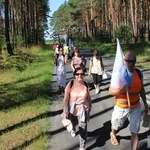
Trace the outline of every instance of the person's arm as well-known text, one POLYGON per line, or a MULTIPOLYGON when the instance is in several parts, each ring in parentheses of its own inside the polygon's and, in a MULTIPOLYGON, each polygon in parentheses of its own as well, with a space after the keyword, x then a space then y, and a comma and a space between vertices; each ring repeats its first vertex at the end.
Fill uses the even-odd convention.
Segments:
POLYGON ((89 92, 88 90, 87 101, 88 99, 90 110, 92 108, 92 104, 91 97, 89 92))
POLYGON ((85 57, 84 56, 83 62, 84 60, 84 68, 86 68, 86 65, 87 61, 85 57))
POLYGON ((114 95, 116 95, 120 93, 125 93, 127 91, 127 87, 125 86, 119 87, 121 88, 116 89, 110 86, 109 89, 109 94, 114 95))
POLYGON ((146 96, 144 87, 143 82, 143 77, 144 79, 143 74, 141 70, 140 72, 142 83, 142 88, 140 92, 140 97, 141 97, 145 107, 145 112, 148 113, 146 112, 150 111, 147 104, 146 100, 146 96))
MULTIPOLYGON (((65 91, 63 102, 63 118, 67 118, 66 119, 68 118, 68 112, 69 114, 68 110, 68 106, 69 108, 68 104, 70 99, 70 93, 66 88, 65 91)), ((68 82, 69 85, 67 86, 71 86, 70 85, 68 82)))
POLYGON ((66 52, 68 56, 69 51, 69 47, 67 47, 67 52, 66 52))
POLYGON ((75 70, 73 62, 73 59, 71 62, 71 67, 73 71, 75 70))
POLYGON ((104 66, 103 62, 102 57, 100 57, 100 61, 102 70, 104 71, 104 66))
POLYGON ((148 106, 146 101, 146 97, 145 90, 143 84, 142 85, 142 90, 140 91, 140 95, 143 101, 145 108, 145 112, 148 112, 148 106))
POLYGON ((89 71, 88 75, 91 76, 91 71, 93 63, 92 62, 92 58, 90 61, 89 67, 89 71))
POLYGON ((68 60, 68 57, 69 56, 65 55, 65 65, 68 60))
POLYGON ((53 59, 54 64, 57 64, 56 54, 53 59))
POLYGON ((56 48, 54 51, 54 56, 56 56, 56 48))

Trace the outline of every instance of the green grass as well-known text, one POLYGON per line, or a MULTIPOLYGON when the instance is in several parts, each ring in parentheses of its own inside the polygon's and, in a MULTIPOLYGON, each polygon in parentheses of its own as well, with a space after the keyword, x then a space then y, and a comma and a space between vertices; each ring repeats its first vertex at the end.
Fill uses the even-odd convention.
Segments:
MULTIPOLYGON (((145 43, 129 44, 122 44, 120 43, 122 49, 124 53, 125 53, 129 51, 135 53, 137 57, 137 61, 136 65, 142 68, 146 69, 150 69, 150 43, 145 43)), ((93 50, 97 50, 99 51, 101 55, 105 55, 111 57, 115 57, 116 53, 117 45, 115 44, 103 44, 96 42, 91 42, 87 43, 83 42, 80 42, 76 43, 76 46, 80 48, 81 49, 93 50)))
POLYGON ((34 58, 33 63, 30 63, 25 70, 21 72, 14 68, 10 70, 1 70, 0 77, 0 136, 0 149, 4 150, 11 149, 18 149, 38 150, 42 149, 42 150, 46 149, 47 145, 47 141, 49 138, 47 132, 49 128, 49 120, 48 115, 50 111, 50 106, 49 108, 50 102, 49 96, 50 90, 50 84, 52 77, 53 66, 52 63, 53 50, 47 47, 43 50, 39 50, 34 58))

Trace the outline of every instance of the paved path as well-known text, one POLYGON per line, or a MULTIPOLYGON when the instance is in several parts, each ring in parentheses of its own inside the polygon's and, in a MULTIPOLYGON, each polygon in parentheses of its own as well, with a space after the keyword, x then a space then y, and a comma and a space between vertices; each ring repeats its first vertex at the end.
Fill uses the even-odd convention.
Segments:
MULTIPOLYGON (((91 87, 93 86, 92 79, 91 77, 85 76, 85 81, 87 81, 90 87, 90 92, 92 100, 92 107, 91 116, 90 120, 88 124, 88 136, 86 145, 86 149, 89 150, 129 150, 130 148, 130 137, 129 128, 126 124, 123 129, 119 131, 118 136, 120 141, 120 145, 118 146, 112 146, 111 144, 109 135, 110 131, 110 124, 111 114, 113 110, 114 103, 114 99, 115 98, 110 95, 109 96, 108 90, 110 83, 110 79, 113 65, 114 59, 103 56, 103 61, 108 75, 108 79, 103 80, 100 94, 95 95, 95 90, 91 87)), ((77 134, 77 136, 73 138, 67 131, 63 126, 61 122, 62 118, 61 119, 62 108, 63 94, 59 95, 57 93, 57 89, 58 89, 56 81, 56 73, 54 68, 52 84, 51 99, 51 103, 52 101, 50 108, 51 113, 50 122, 51 126, 50 127, 50 135, 51 135, 48 149, 51 150, 78 150, 79 148, 79 138, 77 134)), ((139 135, 139 150, 148 150, 147 145, 147 135, 150 135, 149 128, 144 128, 142 125, 143 122, 141 122, 141 129, 139 135)), ((144 76, 144 84, 149 101, 150 101, 149 96, 150 98, 150 71, 148 70, 143 70, 144 76)), ((68 61, 66 67, 67 65, 67 82, 73 79, 72 73, 70 65, 70 61, 68 61)), ((92 55, 91 51, 82 50, 81 53, 82 54, 89 60, 92 55)), ((142 106, 142 112, 143 110, 143 104, 142 106)), ((88 68, 88 63, 87 66, 88 68)))

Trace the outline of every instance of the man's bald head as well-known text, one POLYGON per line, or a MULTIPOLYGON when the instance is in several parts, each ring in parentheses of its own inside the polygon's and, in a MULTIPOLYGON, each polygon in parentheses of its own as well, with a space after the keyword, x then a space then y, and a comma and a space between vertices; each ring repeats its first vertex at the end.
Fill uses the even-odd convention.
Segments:
POLYGON ((130 52, 127 52, 124 57, 125 60, 135 60, 136 62, 136 55, 130 52))
POLYGON ((125 54, 124 59, 124 64, 125 64, 128 71, 133 72, 136 61, 136 55, 130 52, 129 52, 125 54))

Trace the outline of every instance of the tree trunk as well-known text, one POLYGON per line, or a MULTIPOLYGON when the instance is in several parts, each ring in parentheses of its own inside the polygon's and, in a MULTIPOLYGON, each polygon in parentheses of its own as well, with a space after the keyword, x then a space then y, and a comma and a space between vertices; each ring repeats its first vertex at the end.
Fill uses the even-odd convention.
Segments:
POLYGON ((137 5, 136 0, 134 0, 134 8, 133 7, 133 1, 131 0, 130 0, 130 3, 131 15, 132 27, 133 31, 134 41, 136 44, 138 40, 137 29, 137 5), (135 11, 134 12, 134 10, 135 10, 135 11))
POLYGON ((5 34, 6 40, 7 50, 10 55, 13 55, 13 50, 10 42, 9 29, 9 13, 8 9, 9 5, 9 0, 5 0, 5 34))

